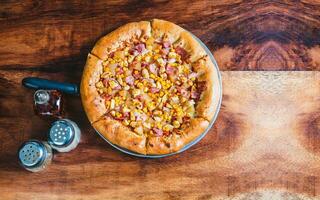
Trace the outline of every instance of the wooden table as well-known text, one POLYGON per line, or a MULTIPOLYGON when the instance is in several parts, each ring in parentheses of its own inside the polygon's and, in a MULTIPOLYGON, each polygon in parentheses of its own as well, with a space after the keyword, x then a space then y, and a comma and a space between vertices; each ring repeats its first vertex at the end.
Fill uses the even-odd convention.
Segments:
POLYGON ((204 199, 320 199, 320 46, 320 3, 316 1, 224 1, 168 1, 164 0, 144 1, 50 1, 44 2, 27 0, 22 2, 0 2, 0 199, 56 199, 204 199), (201 39, 214 54, 222 71, 223 85, 223 101, 221 111, 214 126, 203 140, 187 151, 181 154, 161 159, 142 159, 122 154, 105 143, 93 130, 87 120, 78 97, 66 96, 67 117, 77 122, 83 133, 81 142, 77 149, 69 153, 56 153, 53 162, 46 170, 40 173, 30 173, 22 169, 18 164, 16 154, 19 145, 24 141, 30 139, 45 139, 50 122, 39 118, 33 114, 32 103, 33 91, 21 87, 21 79, 27 76, 36 76, 61 81, 79 83, 86 56, 98 38, 108 33, 123 24, 131 21, 148 20, 153 18, 162 18, 176 23, 189 30, 201 39))

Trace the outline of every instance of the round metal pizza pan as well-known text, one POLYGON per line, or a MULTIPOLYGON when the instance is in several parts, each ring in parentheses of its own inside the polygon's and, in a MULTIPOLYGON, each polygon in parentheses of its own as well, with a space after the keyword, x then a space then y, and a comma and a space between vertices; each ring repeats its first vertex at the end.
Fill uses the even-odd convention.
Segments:
POLYGON ((126 149, 116 145, 112 143, 96 130, 97 133, 108 143, 113 147, 118 150, 126 154, 127 154, 138 157, 145 158, 160 158, 169 156, 177 154, 187 150, 188 149, 199 142, 202 138, 206 135, 213 125, 217 117, 220 110, 222 98, 222 84, 221 75, 217 64, 215 59, 210 51, 200 39, 193 35, 196 40, 200 43, 205 50, 207 54, 208 54, 216 69, 218 74, 219 84, 220 89, 219 100, 218 105, 212 120, 206 130, 194 140, 192 141, 181 149, 179 151, 167 154, 155 155, 147 154, 149 155, 140 154, 126 149))

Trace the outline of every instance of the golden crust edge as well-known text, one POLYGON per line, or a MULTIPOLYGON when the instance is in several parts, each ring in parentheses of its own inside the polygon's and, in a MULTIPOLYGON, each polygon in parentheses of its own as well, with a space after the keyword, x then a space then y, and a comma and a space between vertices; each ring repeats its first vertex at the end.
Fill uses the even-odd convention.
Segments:
POLYGON ((170 42, 173 43, 175 47, 179 46, 183 48, 189 53, 190 57, 190 61, 193 62, 206 55, 206 53, 199 42, 197 41, 191 33, 180 26, 168 21, 164 20, 157 19, 153 19, 151 22, 152 34, 155 37, 161 37, 165 34, 168 34, 170 42))
POLYGON ((171 153, 176 152, 180 150, 199 136, 204 133, 204 132, 209 126, 209 122, 206 120, 202 118, 195 118, 191 120, 190 125, 187 129, 183 130, 183 134, 179 135, 174 133, 174 134, 169 137, 171 138, 166 139, 162 137, 148 137, 147 148, 147 154, 154 155, 158 155, 171 153), (152 144, 152 146, 149 145, 152 144))
POLYGON ((209 56, 205 56, 205 63, 206 68, 199 69, 201 74, 198 78, 199 81, 204 81, 205 83, 205 89, 202 93, 196 107, 196 113, 198 117, 201 117, 209 121, 213 120, 215 113, 218 108, 220 100, 221 88, 219 78, 219 73, 217 69, 215 67, 209 56))
POLYGON ((83 72, 81 81, 80 86, 80 94, 82 102, 83 107, 88 118, 91 123, 98 120, 101 116, 105 114, 106 110, 106 108, 104 104, 104 101, 98 93, 95 86, 95 83, 99 81, 100 75, 102 71, 102 60, 101 60, 95 56, 89 53, 87 59, 83 72))
POLYGON ((145 35, 150 36, 151 34, 151 25, 149 21, 141 21, 139 22, 132 22, 119 27, 115 30, 99 39, 94 46, 91 52, 91 53, 95 55, 101 59, 104 60, 107 58, 108 54, 119 47, 126 41, 134 37, 135 37, 139 38, 145 35))
POLYGON ((118 121, 105 116, 99 120, 93 123, 92 126, 109 141, 112 143, 128 150, 142 154, 146 154, 146 136, 144 135, 139 135, 130 130, 129 129, 129 128, 123 125, 118 121))
POLYGON ((179 46, 183 48, 189 53, 191 62, 194 62, 199 59, 207 55, 207 54, 201 45, 195 38, 191 33, 185 30, 180 35, 180 37, 178 41, 173 45, 178 46, 179 46))
POLYGON ((151 22, 151 26, 152 36, 155 38, 163 37, 166 33, 167 34, 169 41, 172 43, 176 42, 180 37, 180 34, 186 30, 181 27, 180 26, 168 21, 159 19, 152 19, 151 22))

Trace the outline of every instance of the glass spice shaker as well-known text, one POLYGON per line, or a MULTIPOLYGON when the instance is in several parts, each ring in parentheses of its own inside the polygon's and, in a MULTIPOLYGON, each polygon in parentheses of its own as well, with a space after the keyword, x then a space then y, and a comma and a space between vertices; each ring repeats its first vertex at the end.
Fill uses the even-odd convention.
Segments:
POLYGON ((76 123, 68 119, 62 119, 54 122, 51 127, 49 133, 48 137, 48 141, 52 148, 58 151, 59 152, 68 152, 74 149, 78 145, 80 141, 81 133, 79 128, 76 123))
POLYGON ((18 155, 19 161, 22 167, 29 171, 33 172, 37 172, 42 170, 46 168, 51 162, 53 157, 52 150, 51 146, 46 142, 42 141, 34 140, 29 140, 21 145, 20 150, 19 148, 18 155))
POLYGON ((34 110, 37 115, 42 116, 52 117, 59 118, 63 117, 63 100, 61 92, 57 90, 37 90, 34 94, 34 110))

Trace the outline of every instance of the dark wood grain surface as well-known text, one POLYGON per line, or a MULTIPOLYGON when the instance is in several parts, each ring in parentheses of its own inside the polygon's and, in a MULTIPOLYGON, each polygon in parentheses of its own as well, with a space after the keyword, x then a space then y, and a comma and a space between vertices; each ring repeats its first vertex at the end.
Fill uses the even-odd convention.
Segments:
POLYGON ((319 72, 320 68, 320 1, 231 1, 227 0, 215 1, 202 0, 196 1, 167 1, 163 0, 137 1, 112 0, 108 1, 0 1, 0 199, 185 199, 320 199, 320 160, 319 156, 320 104, 319 72), (81 143, 77 149, 69 153, 55 154, 53 162, 46 171, 34 174, 25 171, 18 165, 16 153, 22 142, 29 139, 44 139, 51 122, 39 118, 33 114, 32 103, 33 91, 21 87, 21 79, 27 76, 35 76, 68 82, 79 83, 87 54, 99 38, 127 22, 153 19, 159 18, 171 21, 189 30, 201 39, 213 53, 222 71, 224 90, 222 109, 214 126, 203 140, 186 152, 168 158, 151 160, 132 157, 116 151, 102 140, 90 126, 83 111, 79 97, 66 96, 67 103, 66 108, 67 117, 77 122, 83 133, 81 143), (296 72, 263 72, 276 70, 296 72))

